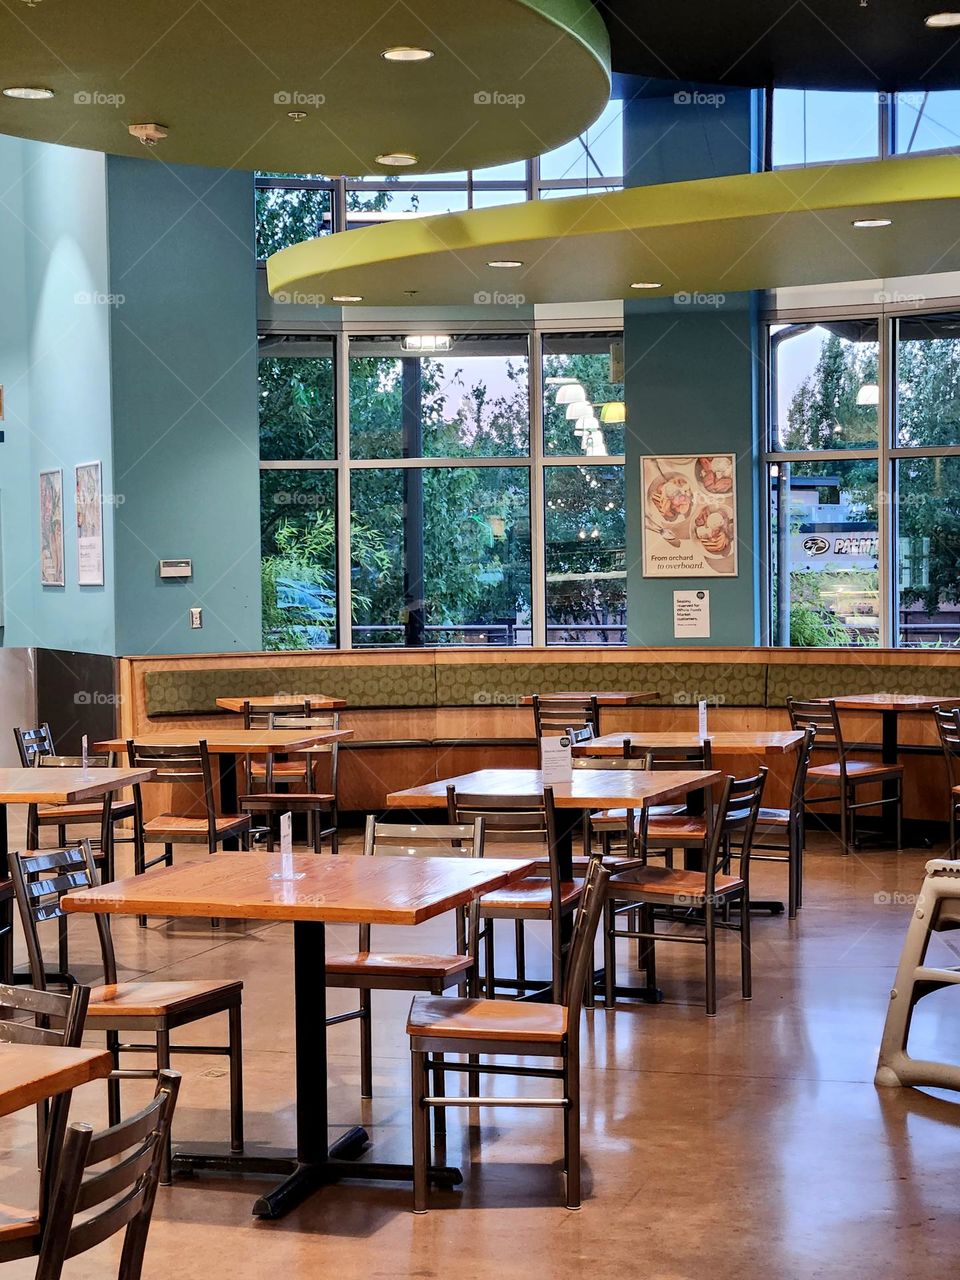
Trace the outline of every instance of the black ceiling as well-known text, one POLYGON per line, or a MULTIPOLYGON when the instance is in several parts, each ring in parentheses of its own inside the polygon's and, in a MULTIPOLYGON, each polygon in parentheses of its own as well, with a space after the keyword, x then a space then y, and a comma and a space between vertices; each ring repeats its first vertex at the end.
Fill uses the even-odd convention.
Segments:
POLYGON ((665 0, 595 0, 610 29, 615 72, 716 84, 846 89, 909 90, 960 88, 960 28, 933 30, 923 24, 927 14, 960 9, 960 0, 665 0))

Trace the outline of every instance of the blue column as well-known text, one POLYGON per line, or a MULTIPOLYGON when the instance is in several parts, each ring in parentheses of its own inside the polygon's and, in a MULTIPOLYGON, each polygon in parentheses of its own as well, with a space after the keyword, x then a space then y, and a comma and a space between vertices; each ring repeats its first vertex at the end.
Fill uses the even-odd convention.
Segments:
MULTIPOLYGON (((759 358, 756 296, 749 294, 678 296, 625 303, 627 548, 628 635, 630 644, 649 646, 695 645, 746 646, 759 644, 761 567, 758 555, 758 408, 759 358), (733 453, 737 458, 738 577, 643 578, 640 489, 643 454, 691 455, 733 453), (676 640, 673 632, 673 591, 704 588, 710 591, 711 631, 709 638, 676 640)), ((761 94, 752 91, 645 82, 625 104, 624 157, 625 185, 638 186, 755 171, 761 167, 761 94)))

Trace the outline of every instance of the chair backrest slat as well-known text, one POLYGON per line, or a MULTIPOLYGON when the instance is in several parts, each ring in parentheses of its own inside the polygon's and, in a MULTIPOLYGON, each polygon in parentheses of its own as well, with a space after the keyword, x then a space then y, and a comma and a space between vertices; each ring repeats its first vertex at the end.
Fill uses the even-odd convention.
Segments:
POLYGON ((42 725, 25 729, 18 727, 14 728, 14 733, 20 759, 23 767, 30 767, 34 765, 38 757, 55 754, 54 744, 49 724, 45 722, 42 725))
POLYGON ((705 865, 707 883, 706 890, 708 897, 714 894, 716 876, 729 855, 738 859, 740 877, 746 881, 749 876, 749 864, 754 831, 762 802, 768 769, 762 766, 756 775, 740 779, 726 776, 708 844, 705 865), (735 833, 737 840, 736 847, 731 850, 730 837, 735 833))
POLYGON ((89 1125, 72 1124, 67 1132, 46 1228, 43 1233, 36 1280, 60 1280, 64 1261, 90 1249, 120 1231, 125 1230, 119 1275, 125 1280, 139 1278, 160 1172, 161 1158, 167 1142, 181 1078, 175 1072, 160 1071, 155 1098, 144 1110, 95 1137, 89 1125), (123 1155, 123 1159, 107 1170, 96 1169, 105 1160, 123 1155), (89 1215, 76 1222, 77 1214, 89 1215))
POLYGON ((713 768, 712 743, 711 739, 705 738, 699 744, 690 746, 676 745, 667 745, 648 747, 641 742, 635 746, 625 739, 625 754, 645 756, 649 761, 649 768, 655 771, 681 771, 708 770, 713 768))
MULTIPOLYGON (((82 755, 41 754, 36 759, 36 765, 40 767, 81 768, 85 763, 82 755)), ((110 767, 110 753, 88 753, 86 760, 87 766, 93 768, 110 767)))
POLYGON ((569 955, 563 988, 563 1002, 568 1010, 568 1036, 574 1038, 578 1035, 580 1014, 587 982, 592 980, 594 969, 594 942, 607 891, 607 883, 611 874, 599 858, 590 858, 570 945, 569 955))
POLYGON ((933 711, 946 764, 949 784, 951 790, 960 783, 960 707, 947 710, 936 705, 933 711))
POLYGON ((844 755, 842 734, 839 716, 835 701, 831 699, 817 699, 799 700, 788 697, 787 704, 792 729, 797 730, 813 727, 817 734, 816 748, 826 748, 837 751, 842 760, 844 755))
POLYGON ((534 694, 532 699, 534 714, 535 733, 538 740, 542 737, 565 733, 571 729, 592 728, 594 735, 599 735, 599 707, 596 695, 573 697, 534 694))

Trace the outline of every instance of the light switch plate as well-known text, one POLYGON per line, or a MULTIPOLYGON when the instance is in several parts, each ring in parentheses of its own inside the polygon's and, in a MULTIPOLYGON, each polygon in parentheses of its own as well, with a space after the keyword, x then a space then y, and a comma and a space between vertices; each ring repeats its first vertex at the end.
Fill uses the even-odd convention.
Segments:
POLYGON ((198 607, 191 607, 189 611, 190 625, 190 629, 201 629, 203 624, 202 619, 202 608, 198 607))

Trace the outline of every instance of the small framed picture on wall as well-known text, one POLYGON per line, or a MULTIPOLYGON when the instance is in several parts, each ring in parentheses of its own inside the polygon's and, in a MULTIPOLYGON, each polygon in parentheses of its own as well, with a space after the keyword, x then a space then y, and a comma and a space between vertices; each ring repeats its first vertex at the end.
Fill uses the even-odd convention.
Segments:
POLYGON ((40 568, 42 585, 63 587, 65 583, 64 572, 63 478, 62 470, 41 471, 39 476, 40 492, 40 568))
POLYGON ((104 585, 104 577, 101 462, 86 463, 76 466, 76 498, 78 577, 79 585, 104 585))

